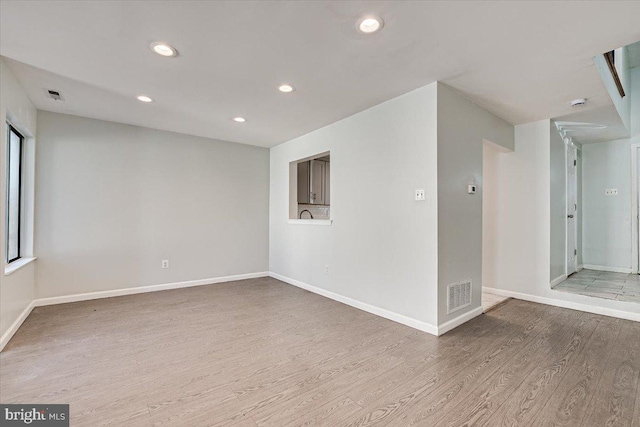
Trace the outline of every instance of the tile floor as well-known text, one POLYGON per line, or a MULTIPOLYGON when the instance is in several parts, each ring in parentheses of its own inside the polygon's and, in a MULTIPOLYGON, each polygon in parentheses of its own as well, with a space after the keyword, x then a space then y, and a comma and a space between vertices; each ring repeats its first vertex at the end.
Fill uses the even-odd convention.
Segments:
POLYGON ((554 289, 567 292, 593 296, 602 298, 636 302, 640 303, 640 275, 632 274, 607 272, 584 269, 573 274, 566 280, 555 286, 554 289))
POLYGON ((503 302, 509 299, 509 297, 505 297, 488 293, 486 292, 482 292, 482 302, 483 312, 487 313, 486 312, 498 306, 503 302))

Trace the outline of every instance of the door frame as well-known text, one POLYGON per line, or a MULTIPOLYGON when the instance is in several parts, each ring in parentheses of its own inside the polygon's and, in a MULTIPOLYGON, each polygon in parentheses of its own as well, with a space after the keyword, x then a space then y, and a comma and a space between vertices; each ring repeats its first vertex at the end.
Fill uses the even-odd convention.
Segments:
POLYGON ((640 143, 633 143, 631 146, 631 192, 632 210, 631 214, 632 232, 632 274, 638 274, 639 264, 639 246, 640 242, 639 235, 639 197, 638 193, 639 189, 638 163, 639 157, 640 143))
POLYGON ((573 223, 574 224, 573 243, 574 248, 577 252, 578 246, 578 218, 577 201, 578 195, 577 170, 578 148, 568 137, 568 140, 563 138, 565 142, 565 179, 566 183, 565 192, 565 219, 566 223, 565 236, 565 252, 564 256, 565 260, 565 276, 567 277, 571 274, 578 271, 579 266, 576 252, 575 256, 575 271, 569 273, 568 253, 570 245, 569 238, 569 230, 567 218, 569 211, 570 204, 569 197, 570 176, 568 159, 569 157, 569 150, 575 150, 575 157, 576 163, 574 177, 574 181, 576 198, 575 215, 573 223))

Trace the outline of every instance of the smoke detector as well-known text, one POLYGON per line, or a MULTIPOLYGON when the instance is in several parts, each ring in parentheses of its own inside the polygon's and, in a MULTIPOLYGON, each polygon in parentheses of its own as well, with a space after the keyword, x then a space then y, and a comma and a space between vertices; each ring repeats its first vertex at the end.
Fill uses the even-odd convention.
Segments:
POLYGON ((57 101, 63 101, 63 99, 60 93, 60 92, 52 90, 48 90, 48 96, 53 99, 57 101))
POLYGON ((586 98, 579 98, 571 101, 570 104, 572 107, 581 106, 586 104, 587 100, 586 98))

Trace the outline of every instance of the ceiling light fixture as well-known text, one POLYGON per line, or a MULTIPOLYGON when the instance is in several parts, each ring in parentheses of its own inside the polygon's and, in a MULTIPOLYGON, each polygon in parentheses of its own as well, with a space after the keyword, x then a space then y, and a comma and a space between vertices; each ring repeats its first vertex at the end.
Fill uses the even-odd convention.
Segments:
POLYGON ((294 87, 292 85, 288 84, 283 84, 278 87, 279 91, 283 92, 284 93, 289 93, 294 91, 294 87))
POLYGON ((150 45, 150 46, 153 51, 158 54, 165 57, 173 57, 177 56, 177 50, 171 46, 165 43, 161 42, 155 42, 150 45))
POLYGON ((243 123, 247 120, 245 118, 241 117, 234 117, 233 120, 238 123, 243 123))
POLYGON ((368 34, 372 34, 380 30, 384 25, 384 21, 380 17, 374 16, 365 16, 358 21, 358 29, 361 33, 368 34))
POLYGON ((142 102, 148 103, 153 102, 153 99, 151 97, 144 95, 140 95, 136 97, 138 98, 137 99, 142 102))
POLYGON ((586 104, 587 100, 586 98, 579 98, 571 101, 570 104, 572 107, 579 106, 586 104))

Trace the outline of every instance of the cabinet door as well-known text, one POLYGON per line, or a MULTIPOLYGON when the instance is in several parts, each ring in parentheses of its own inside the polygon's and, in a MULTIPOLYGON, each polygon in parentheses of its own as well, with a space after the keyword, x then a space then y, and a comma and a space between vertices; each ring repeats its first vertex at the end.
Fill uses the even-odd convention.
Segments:
POLYGON ((311 163, 311 203, 316 204, 325 204, 324 189, 325 181, 325 162, 316 160, 312 160, 311 163))
POLYGON ((297 199, 299 204, 310 204, 310 161, 302 162, 297 164, 297 195, 298 193, 297 199))

